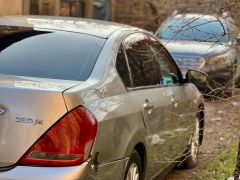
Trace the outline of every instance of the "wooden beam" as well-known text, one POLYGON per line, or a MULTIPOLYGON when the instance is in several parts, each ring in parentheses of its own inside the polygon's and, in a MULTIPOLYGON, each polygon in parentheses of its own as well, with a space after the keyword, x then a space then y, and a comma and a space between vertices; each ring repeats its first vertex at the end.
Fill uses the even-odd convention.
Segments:
POLYGON ((54 12, 55 10, 54 14, 55 16, 59 16, 60 14, 60 0, 55 0, 55 5, 54 3, 55 7, 55 9, 54 12))
POLYGON ((22 14, 25 15, 29 15, 30 13, 30 0, 24 0, 22 4, 22 14))
POLYGON ((85 17, 88 18, 93 18, 93 0, 84 0, 85 2, 85 17))
POLYGON ((116 8, 116 0, 109 0, 109 4, 111 12, 111 21, 115 21, 115 17, 116 11, 115 12, 116 8))

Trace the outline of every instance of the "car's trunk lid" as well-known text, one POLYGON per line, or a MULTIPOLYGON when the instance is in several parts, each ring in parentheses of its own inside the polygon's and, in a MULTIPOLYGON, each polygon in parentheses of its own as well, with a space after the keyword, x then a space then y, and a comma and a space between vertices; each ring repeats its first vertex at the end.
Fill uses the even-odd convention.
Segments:
POLYGON ((62 92, 78 84, 79 82, 64 81, 58 80, 51 80, 35 78, 27 78, 8 76, 0 76, 0 168, 10 166, 16 164, 17 162, 32 145, 59 119, 67 112, 62 92))

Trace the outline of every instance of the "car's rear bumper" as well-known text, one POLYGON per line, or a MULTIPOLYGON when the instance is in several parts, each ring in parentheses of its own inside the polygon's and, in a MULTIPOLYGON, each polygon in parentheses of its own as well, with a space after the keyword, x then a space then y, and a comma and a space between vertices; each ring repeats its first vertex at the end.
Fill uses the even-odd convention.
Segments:
POLYGON ((84 164, 78 166, 64 167, 39 167, 21 166, 17 166, 14 168, 10 170, 6 171, 0 171, 0 180, 55 180, 96 180, 96 179, 100 180, 111 179, 122 180, 124 177, 125 168, 128 160, 127 158, 125 159, 116 161, 99 166, 99 167, 98 171, 95 171, 95 169, 89 162, 85 162, 84 164))

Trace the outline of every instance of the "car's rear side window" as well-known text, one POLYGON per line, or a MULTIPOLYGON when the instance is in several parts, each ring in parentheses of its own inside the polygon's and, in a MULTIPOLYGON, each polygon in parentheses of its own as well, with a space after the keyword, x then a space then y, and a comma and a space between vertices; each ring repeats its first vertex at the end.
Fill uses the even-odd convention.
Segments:
POLYGON ((50 32, 39 30, 34 30, 30 28, 10 27, 0 27, 0 74, 8 75, 21 76, 45 78, 69 80, 78 80, 82 81, 87 79, 90 75, 102 48, 106 40, 101 38, 84 34, 56 31, 50 32))
POLYGON ((116 67, 119 74, 125 86, 125 87, 129 88, 132 87, 131 79, 128 66, 127 61, 125 56, 124 51, 121 47, 118 52, 117 58, 116 61, 116 67))

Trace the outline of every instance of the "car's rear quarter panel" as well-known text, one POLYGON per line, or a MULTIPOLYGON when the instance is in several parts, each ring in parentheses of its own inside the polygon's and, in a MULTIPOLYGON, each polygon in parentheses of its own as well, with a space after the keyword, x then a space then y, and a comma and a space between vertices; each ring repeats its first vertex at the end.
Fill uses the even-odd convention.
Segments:
MULTIPOLYGON (((86 82, 86 87, 88 83, 90 87, 84 90, 81 90, 76 87, 65 92, 64 96, 66 100, 68 108, 70 107, 70 109, 78 105, 77 99, 86 107, 89 109, 96 118, 98 122, 98 127, 96 141, 93 149, 93 153, 100 152, 99 158, 101 163, 106 163, 117 160, 122 159, 126 157, 130 154, 137 142, 145 141, 145 128, 137 100, 133 94, 126 91, 123 86, 116 72, 112 71, 111 76, 107 76, 105 80, 106 84, 102 81, 100 88, 98 85, 94 86, 91 86, 92 82, 86 82)), ((83 86, 79 87, 79 88, 84 87, 84 83, 83 86)))
POLYGON ((98 151, 99 153, 99 162, 100 164, 98 174, 93 173, 92 175, 101 179, 103 176, 106 179, 113 177, 117 179, 122 179, 123 177, 128 157, 129 157, 135 145, 140 142, 146 145, 146 133, 144 124, 137 100, 134 95, 126 90, 115 68, 115 60, 119 45, 120 45, 121 41, 111 41, 112 36, 107 42, 101 53, 97 62, 89 79, 80 85, 70 89, 64 92, 64 96, 67 107, 69 110, 79 105, 82 105, 88 108, 96 118, 98 122, 98 128, 95 143, 92 151, 93 159, 98 151))
POLYGON ((121 179, 124 174, 125 166, 126 168, 127 159, 130 155, 135 145, 139 142, 145 143, 145 128, 139 108, 138 102, 131 93, 127 93, 125 89, 120 85, 122 85, 116 73, 114 80, 108 83, 107 87, 102 86, 102 89, 98 87, 94 88, 92 86, 90 90, 83 90, 79 92, 73 92, 76 91, 72 89, 64 93, 65 99, 68 99, 67 102, 72 102, 71 105, 76 107, 75 100, 80 99, 84 106, 91 111, 91 112, 96 118, 98 122, 98 127, 97 134, 94 146, 92 152, 93 158, 91 164, 96 156, 96 153, 99 153, 99 165, 98 174, 93 171, 90 174, 98 179, 106 179, 110 178, 114 176, 117 179, 121 179), (108 94, 105 90, 110 88, 113 95, 108 97, 103 97, 108 94))

